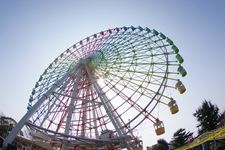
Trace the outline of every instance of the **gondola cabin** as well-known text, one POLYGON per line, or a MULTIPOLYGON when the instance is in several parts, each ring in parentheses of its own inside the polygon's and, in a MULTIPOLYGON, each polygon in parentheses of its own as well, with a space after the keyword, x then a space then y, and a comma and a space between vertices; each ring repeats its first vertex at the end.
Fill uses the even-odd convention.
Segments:
POLYGON ((154 126, 156 134, 157 135, 161 135, 165 133, 165 130, 163 122, 158 119, 157 118, 155 124, 154 122, 154 126))
POLYGON ((175 100, 174 101, 172 97, 171 100, 168 104, 168 105, 170 109, 171 114, 175 114, 180 111, 179 110, 179 109, 177 104, 175 100))

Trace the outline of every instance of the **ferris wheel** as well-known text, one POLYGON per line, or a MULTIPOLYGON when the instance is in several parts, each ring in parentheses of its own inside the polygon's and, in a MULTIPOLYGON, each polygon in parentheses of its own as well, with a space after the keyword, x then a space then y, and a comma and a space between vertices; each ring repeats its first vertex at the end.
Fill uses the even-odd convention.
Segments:
POLYGON ((29 110, 6 139, 4 143, 10 143, 15 137, 18 132, 24 125, 28 125, 32 129, 49 137, 51 144, 59 149, 65 149, 86 147, 88 149, 104 149, 105 146, 117 148, 138 149, 138 143, 140 140, 133 135, 133 130, 145 121, 151 122, 155 128, 156 135, 162 135, 165 131, 164 124, 154 113, 155 109, 159 104, 167 106, 169 111, 174 114, 179 111, 178 106, 174 98, 169 95, 167 91, 176 90, 181 94, 187 90, 179 78, 186 76, 187 73, 182 66, 183 59, 173 41, 162 33, 148 28, 136 27, 131 26, 106 30, 90 36, 71 46, 52 62, 40 77, 35 86, 30 97, 27 109, 29 110))

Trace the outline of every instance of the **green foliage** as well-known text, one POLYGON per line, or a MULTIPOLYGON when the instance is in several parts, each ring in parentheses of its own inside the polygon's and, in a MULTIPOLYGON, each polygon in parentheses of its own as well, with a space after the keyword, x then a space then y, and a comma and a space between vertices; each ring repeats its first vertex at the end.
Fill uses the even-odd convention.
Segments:
POLYGON ((224 112, 220 114, 219 121, 219 125, 220 127, 225 126, 225 111, 222 111, 224 112))
POLYGON ((158 143, 152 146, 152 150, 168 150, 169 149, 168 142, 167 144, 166 140, 162 139, 160 139, 156 142, 158 143))
POLYGON ((192 136, 193 133, 189 132, 186 132, 185 129, 181 128, 177 130, 174 134, 171 142, 174 148, 178 148, 184 145, 188 142, 189 137, 192 136))
POLYGON ((204 132, 210 131, 217 128, 219 124, 220 119, 219 108, 215 105, 214 105, 209 101, 204 100, 202 104, 196 111, 193 115, 194 115, 199 123, 198 126, 197 124, 199 134, 206 133, 204 132))
POLYGON ((0 136, 5 137, 6 137, 11 130, 12 130, 13 126, 14 125, 10 124, 10 122, 5 118, 7 117, 1 116, 0 117, 0 136))

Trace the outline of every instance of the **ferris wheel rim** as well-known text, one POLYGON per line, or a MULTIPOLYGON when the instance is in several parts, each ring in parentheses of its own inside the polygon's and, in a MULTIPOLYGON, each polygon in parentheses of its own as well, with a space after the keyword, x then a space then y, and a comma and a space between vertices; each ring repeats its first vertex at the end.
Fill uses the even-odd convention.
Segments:
MULTIPOLYGON (((156 93, 150 102, 143 108, 142 108, 141 112, 131 119, 130 121, 126 122, 122 128, 124 128, 129 124, 130 124, 138 117, 144 112, 146 111, 148 107, 151 103, 154 100, 161 89, 161 87, 163 92, 165 90, 165 86, 162 85, 164 84, 168 84, 163 82, 167 80, 168 75, 167 70, 168 72, 168 65, 167 65, 166 64, 166 69, 164 75, 165 76, 161 78, 163 79, 160 86, 159 85, 158 91, 154 92, 156 93)), ((124 28, 116 28, 114 29, 106 30, 92 35, 87 38, 91 39, 89 38, 94 37, 96 34, 96 37, 103 35, 102 36, 101 38, 103 38, 105 33, 110 31, 111 30, 118 30, 116 34, 117 35, 119 35, 119 31, 123 29, 124 28)), ((67 53, 71 48, 77 47, 75 45, 83 43, 81 41, 84 41, 88 39, 86 38, 70 47, 65 51, 61 54, 67 53)), ((159 100, 157 103, 155 103, 151 110, 147 113, 150 114, 158 104, 159 100)), ((145 118, 143 118, 138 124, 131 129, 129 130, 133 130, 135 128, 145 120, 145 118)), ((168 64, 168 60, 167 52, 164 53, 164 54, 167 60, 166 63, 168 64)), ((133 106, 130 106, 126 112, 125 110, 122 114, 127 112, 133 106)), ((53 71, 53 73, 55 69, 56 71, 58 66, 59 67, 60 64, 59 63, 53 71)), ((75 63, 79 63, 80 60, 79 59, 74 62, 75 63)), ((79 48, 74 51, 77 51, 83 48, 81 47, 79 47, 79 48)), ((122 88, 122 90, 118 92, 120 93, 124 90, 122 88)), ((134 90, 134 93, 138 91, 138 89, 137 88, 135 92, 134 90)), ((101 57, 105 57, 104 53, 102 54, 103 56, 101 57)), ((163 96, 161 94, 159 99, 163 96)), ((127 102, 124 101, 122 105, 127 102)), ((92 42, 96 42, 98 40, 96 40, 92 42)), ((126 73, 122 76, 124 77, 126 74, 126 73)), ((161 47, 164 48, 166 49, 166 47, 161 47)), ((73 53, 71 52, 70 52, 71 54, 73 53)), ((117 81, 120 82, 120 80, 117 81)), ((135 100, 134 104, 136 102, 135 100)), ((95 51, 96 53, 96 48, 95 51)), ((47 70, 49 67, 46 69, 47 70)), ((70 66, 69 69, 71 68, 70 66)), ((125 86, 124 89, 126 88, 125 86)), ((65 57, 64 59, 66 59, 65 57)), ((129 67, 131 67, 130 65, 129 67)), ((50 80, 49 81, 50 83, 50 80)))

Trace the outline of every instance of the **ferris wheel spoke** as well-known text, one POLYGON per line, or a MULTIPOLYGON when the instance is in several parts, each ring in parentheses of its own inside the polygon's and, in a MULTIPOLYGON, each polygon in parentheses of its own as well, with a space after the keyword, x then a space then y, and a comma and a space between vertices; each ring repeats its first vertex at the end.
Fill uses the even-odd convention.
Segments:
MULTIPOLYGON (((43 104, 40 108, 40 111, 43 112, 44 106, 45 108, 48 104, 49 105, 49 103, 46 103, 47 104, 43 104)), ((50 113, 49 114, 49 110, 48 112, 45 116, 42 122, 42 123, 39 124, 43 125, 43 123, 47 118, 50 113)), ((51 97, 51 101, 55 101, 53 102, 54 104, 52 104, 52 106, 50 106, 51 107, 50 111, 51 110, 53 105, 56 104, 54 103, 58 100, 54 100, 54 94, 52 99, 51 97)), ((37 116, 35 120, 32 122, 36 123, 34 122, 40 118, 40 116, 37 116)), ((67 80, 65 84, 68 84, 68 82, 67 80)), ((61 102, 59 103, 62 103, 60 99, 57 99, 61 102)), ((48 98, 46 101, 47 102, 48 98)), ((56 96, 56 98, 57 98, 57 97, 56 96)), ((49 99, 50 99, 50 98, 49 97, 49 99)), ((59 104, 58 103, 58 105, 59 105, 59 104)), ((58 112, 59 112, 59 111, 58 110, 58 112)), ((51 111, 51 113, 52 113, 52 112, 51 111)))
MULTIPOLYGON (((115 49, 118 51, 119 50, 123 52, 123 54, 131 54, 130 53, 129 51, 131 50, 129 49, 131 48, 135 46, 132 46, 129 48, 130 47, 126 47, 126 49, 123 48, 125 47, 121 47, 121 49, 118 47, 112 46, 114 45, 109 45, 107 49, 107 51, 106 51, 102 51, 106 54, 107 54, 107 57, 110 58, 110 56, 114 56, 114 54, 112 53, 114 50, 115 49), (106 52, 109 51, 110 52, 109 54, 106 52), (126 53, 128 52, 129 52, 129 53, 126 53)), ((152 52, 153 50, 157 50, 162 47, 160 46, 148 48, 146 48, 143 46, 144 47, 136 48, 137 49, 133 50, 134 54, 135 52, 139 52, 137 53, 141 56, 145 56, 146 58, 146 55, 143 55, 143 53, 151 51, 149 52, 152 52)), ((155 55, 151 55, 154 56, 159 56, 163 54, 153 54, 155 55)), ((132 55, 127 58, 131 58, 134 56, 132 55)), ((171 54, 170 53, 172 54, 173 53, 171 52, 167 54, 171 54)), ((126 56, 123 56, 123 58, 126 58, 126 56)))
MULTIPOLYGON (((122 79, 127 82, 126 87, 127 88, 133 91, 134 92, 138 92, 136 93, 142 94, 142 92, 138 89, 140 88, 140 84, 137 83, 133 81, 133 78, 132 81, 128 79, 124 78, 122 79)), ((151 92, 149 93, 148 94, 152 93, 152 94, 148 96, 149 95, 146 95, 147 93, 145 93, 146 98, 147 96, 150 100, 151 99, 154 97, 152 96, 157 94, 162 96, 168 99, 169 97, 157 92, 158 91, 150 90, 150 89, 146 87, 145 90, 146 91, 151 92)), ((123 86, 125 85, 121 84, 121 82, 119 82, 115 84, 117 84, 123 86)), ((167 104, 161 101, 158 101, 161 103, 167 105, 167 104)), ((112 82, 111 80, 110 82, 112 82)))
POLYGON ((48 117, 49 120, 48 121, 47 129, 51 128, 52 124, 55 124, 53 125, 57 124, 59 126, 62 124, 58 123, 60 124, 55 123, 58 121, 56 120, 57 116, 59 116, 61 113, 62 115, 65 110, 62 110, 61 103, 63 102, 59 101, 57 105, 55 106, 54 111, 53 109, 48 117))
MULTIPOLYGON (((98 47, 106 40, 109 38, 109 35, 105 34, 105 35, 100 34, 100 37, 97 37, 97 34, 95 38, 96 38, 93 43, 94 44, 88 44, 93 46, 89 47, 91 48, 87 50, 89 51, 92 51, 92 54, 94 52, 95 52, 98 47)), ((91 55, 91 53, 90 53, 89 53, 85 55, 89 56, 91 55)), ((86 52, 85 50, 84 52, 86 52)))
MULTIPOLYGON (((146 110, 139 105, 137 104, 137 100, 136 102, 131 99, 133 98, 131 98, 132 96, 128 97, 125 93, 116 88, 116 86, 114 86, 109 82, 106 84, 109 85, 110 88, 114 90, 117 94, 118 95, 127 103, 131 106, 131 107, 124 111, 125 112, 132 107, 133 107, 140 113, 145 116, 145 117, 153 122, 154 121, 150 118, 149 117, 149 116, 153 117, 152 115, 146 116, 146 113, 148 113, 147 110, 146 110)), ((117 109, 120 107, 116 108, 117 109)))
MULTIPOLYGON (((149 112, 146 111, 146 109, 141 109, 143 110, 139 113, 141 114, 144 110, 146 113, 145 115, 144 113, 144 119, 140 122, 143 122, 146 118, 153 122, 155 122, 152 120, 154 119, 155 121, 156 117, 152 116, 149 112), (150 119, 148 116, 152 117, 153 119, 150 119)), ((133 119, 131 119, 133 120, 129 122, 133 122, 135 118, 136 118, 140 115, 138 115, 133 119)), ((135 127, 139 125, 138 123, 136 126, 131 129, 128 130, 133 130, 135 128, 137 128, 135 127)), ((121 115, 123 114, 122 112, 121 115)))
MULTIPOLYGON (((117 35, 114 35, 110 37, 103 43, 98 47, 97 51, 104 51, 104 53, 106 49, 107 51, 112 50, 112 51, 115 50, 110 48, 114 47, 114 42, 115 44, 116 42, 117 41, 122 40, 117 37, 121 35, 115 34, 117 35), (109 44, 112 43, 113 43, 113 44, 109 44)), ((116 46, 115 49, 117 48, 116 46)))

